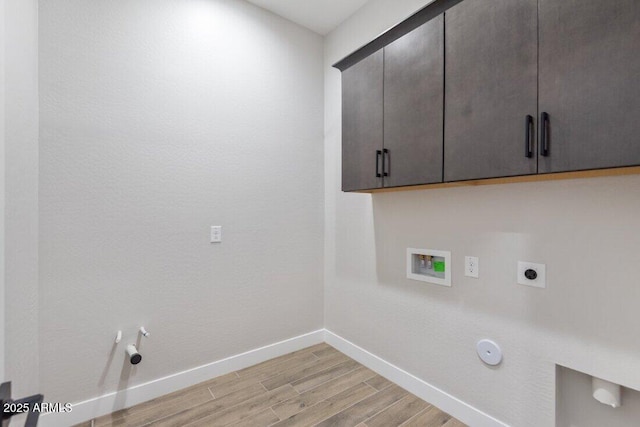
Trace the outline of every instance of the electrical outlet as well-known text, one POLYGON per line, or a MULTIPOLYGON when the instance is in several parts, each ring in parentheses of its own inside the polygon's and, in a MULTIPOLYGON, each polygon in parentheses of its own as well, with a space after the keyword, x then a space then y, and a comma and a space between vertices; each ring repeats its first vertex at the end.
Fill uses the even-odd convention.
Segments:
POLYGON ((218 243, 222 242, 222 226, 211 226, 211 233, 210 242, 213 243, 218 243))
POLYGON ((465 276, 475 278, 479 278, 479 257, 465 256, 465 276))
POLYGON ((518 266, 517 283, 523 285, 541 288, 546 288, 546 265, 528 262, 519 261, 518 266))

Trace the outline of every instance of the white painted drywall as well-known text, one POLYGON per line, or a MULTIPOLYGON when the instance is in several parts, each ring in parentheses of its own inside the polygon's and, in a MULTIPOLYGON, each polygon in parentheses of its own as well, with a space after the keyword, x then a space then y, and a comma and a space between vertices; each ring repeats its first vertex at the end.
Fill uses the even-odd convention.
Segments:
POLYGON ((328 329, 456 397, 510 425, 540 427, 555 425, 555 364, 559 364, 640 389, 640 342, 637 338, 637 309, 640 296, 637 267, 640 263, 640 235, 637 231, 637 214, 640 210, 640 176, 473 187, 369 195, 340 193, 340 135, 341 131, 340 72, 330 65, 429 2, 425 1, 393 0, 373 0, 325 38, 325 281, 325 324, 328 329), (447 288, 406 280, 405 255, 408 246, 452 251, 452 288, 447 288), (516 285, 516 264, 518 260, 547 263, 547 290, 516 285), (501 345, 505 359, 499 368, 484 367, 475 353, 475 343, 482 338, 492 338, 501 345), (481 279, 465 278, 463 272, 465 255, 479 256, 481 279))
POLYGON ((5 381, 5 315, 6 311, 5 302, 5 265, 4 261, 5 245, 5 233, 4 229, 5 219, 4 211, 5 207, 5 102, 5 61, 4 57, 5 53, 5 0, 0 0, 0 314, 0 382, 5 381))
POLYGON ((271 11, 285 18, 302 25, 322 35, 325 35, 332 30, 341 22, 362 6, 368 0, 307 0, 303 1, 281 0, 247 0, 252 3, 271 11))
POLYGON ((52 401, 79 401, 135 385, 322 328, 323 324, 323 38, 242 0, 45 0, 40 2, 40 185, 40 372, 42 392, 52 401), (138 341, 137 328, 143 324, 152 335, 139 343, 143 361, 134 370, 124 363, 125 345, 138 341), (223 243, 209 244, 209 226, 223 225, 223 243), (123 342, 117 347, 112 345, 117 329, 123 329, 123 342))
POLYGON ((4 21, 5 41, 2 45, 5 51, 4 83, 4 183, 5 187, 4 202, 4 231, 5 329, 5 376, 12 381, 13 395, 18 397, 37 392, 38 388, 38 154, 38 58, 37 32, 38 5, 36 0, 4 0, 4 21))

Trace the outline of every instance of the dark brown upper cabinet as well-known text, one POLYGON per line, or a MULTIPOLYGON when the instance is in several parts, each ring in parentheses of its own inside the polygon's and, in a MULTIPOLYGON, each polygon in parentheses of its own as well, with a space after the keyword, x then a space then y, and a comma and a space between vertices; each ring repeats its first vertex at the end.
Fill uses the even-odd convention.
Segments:
POLYGON ((346 70, 342 74, 342 191, 350 191, 382 188, 383 112, 383 51, 379 50, 346 70))
POLYGON ((342 74, 343 136, 342 191, 361 190, 442 182, 443 95, 444 75, 444 20, 440 16, 415 29, 347 69, 342 74))
POLYGON ((336 64, 343 73, 343 191, 373 190, 429 184, 504 178, 501 182, 529 180, 537 174, 561 173, 537 179, 629 173, 640 173, 640 167, 617 170, 612 169, 640 165, 640 0, 437 0, 336 64))
POLYGON ((547 149, 540 158, 539 173, 545 173, 640 165, 640 0, 583 0, 576 2, 561 0, 539 0, 540 27, 539 112, 547 115, 547 122, 542 122, 541 139, 547 149))
POLYGON ((385 175, 383 179, 383 187, 393 187, 442 182, 443 131, 444 39, 444 24, 443 17, 439 16, 405 35, 384 48, 384 151, 385 175))
POLYGON ((444 165, 444 181, 456 181, 535 174, 537 170, 535 135, 535 118, 537 114, 537 0, 466 0, 446 11, 446 63, 444 165))

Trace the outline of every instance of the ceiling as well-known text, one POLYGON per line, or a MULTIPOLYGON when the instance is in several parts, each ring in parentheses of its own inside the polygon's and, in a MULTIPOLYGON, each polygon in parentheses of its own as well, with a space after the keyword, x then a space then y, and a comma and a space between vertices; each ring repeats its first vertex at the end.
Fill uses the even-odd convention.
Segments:
POLYGON ((335 28, 348 17, 365 4, 369 0, 247 0, 250 2, 305 27, 310 29, 318 34, 325 35, 335 28))

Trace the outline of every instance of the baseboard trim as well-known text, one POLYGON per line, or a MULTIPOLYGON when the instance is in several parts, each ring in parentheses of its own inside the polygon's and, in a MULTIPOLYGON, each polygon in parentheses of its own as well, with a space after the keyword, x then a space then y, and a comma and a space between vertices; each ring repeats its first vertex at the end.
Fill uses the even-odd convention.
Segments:
POLYGON ((336 334, 325 329, 325 342, 365 366, 402 387, 408 391, 448 413, 468 425, 475 427, 508 427, 508 425, 498 420, 411 374, 377 356, 336 334))
POLYGON ((41 415, 39 425, 43 427, 64 427, 88 421, 94 418, 150 400, 161 396, 237 370, 323 342, 326 332, 322 329, 302 335, 233 356, 211 363, 171 375, 139 385, 74 404, 71 412, 65 413, 52 413, 41 415))

